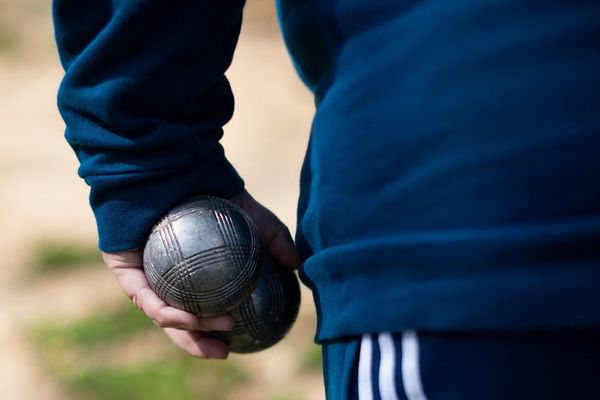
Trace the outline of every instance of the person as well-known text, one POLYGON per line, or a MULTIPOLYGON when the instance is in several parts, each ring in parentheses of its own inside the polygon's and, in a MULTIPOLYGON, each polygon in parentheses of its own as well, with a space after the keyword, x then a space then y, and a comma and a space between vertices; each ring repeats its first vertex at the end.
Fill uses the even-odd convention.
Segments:
POLYGON ((219 143, 223 126, 232 116, 233 100, 225 72, 231 62, 242 19, 243 0, 168 2, 153 0, 54 0, 56 38, 65 73, 58 95, 60 110, 67 126, 66 137, 80 161, 79 173, 90 187, 90 202, 98 224, 99 242, 106 263, 127 295, 183 349, 197 357, 226 358, 226 345, 203 336, 201 331, 232 328, 230 316, 202 319, 167 306, 151 292, 142 272, 141 249, 152 225, 175 204, 194 193, 232 198, 255 218, 269 252, 290 269, 300 265, 301 278, 313 290, 318 316, 316 340, 323 345, 326 392, 329 399, 600 399, 600 381, 596 378, 600 359, 600 159, 600 3, 582 0, 549 2, 530 0, 443 1, 279 0, 279 23, 300 77, 314 93, 317 106, 301 177, 296 248, 284 224, 243 190, 243 181, 226 159, 219 143))

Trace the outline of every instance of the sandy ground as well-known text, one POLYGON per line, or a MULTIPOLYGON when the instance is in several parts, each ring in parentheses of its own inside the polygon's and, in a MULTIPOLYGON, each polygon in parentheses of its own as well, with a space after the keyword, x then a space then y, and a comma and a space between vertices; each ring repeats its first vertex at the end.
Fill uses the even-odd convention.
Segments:
MULTIPOLYGON (((55 95, 62 73, 52 45, 52 33, 47 6, 31 1, 20 3, 15 1, 1 0, 0 22, 30 12, 35 14, 32 22, 22 23, 19 28, 28 40, 10 54, 0 54, 0 215, 0 352, 0 398, 5 399, 65 399, 65 395, 40 367, 22 335, 22 328, 41 316, 64 319, 80 315, 108 299, 118 298, 121 294, 106 271, 99 269, 83 270, 69 277, 60 277, 30 285, 22 285, 23 269, 29 261, 31 244, 42 238, 61 238, 89 243, 95 243, 95 225, 87 203, 87 187, 76 175, 77 161, 63 139, 64 126, 55 106, 55 95)), ((224 143, 229 158, 246 180, 248 190, 294 230, 299 170, 306 145, 313 107, 311 96, 296 77, 281 41, 269 24, 266 28, 243 33, 229 76, 236 95, 236 116, 226 128, 224 143)), ((284 359, 268 361, 258 358, 257 365, 262 371, 262 385, 276 385, 276 379, 286 372, 284 359)), ((298 382, 299 388, 311 391, 310 398, 322 398, 320 382, 298 382)), ((314 314, 309 296, 305 292, 303 314, 309 316, 314 314)))

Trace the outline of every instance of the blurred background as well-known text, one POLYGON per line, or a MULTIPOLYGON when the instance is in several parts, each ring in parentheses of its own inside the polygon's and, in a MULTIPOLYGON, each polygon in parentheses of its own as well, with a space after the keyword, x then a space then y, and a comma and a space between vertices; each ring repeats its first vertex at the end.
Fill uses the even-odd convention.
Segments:
MULTIPOLYGON (((127 300, 102 264, 96 245, 95 225, 87 201, 88 188, 76 175, 77 161, 63 138, 64 126, 55 106, 55 96, 62 74, 53 39, 50 5, 49 0, 0 0, 0 382, 0 399, 229 399, 294 400, 323 398, 320 350, 313 343, 315 316, 310 293, 304 288, 303 304, 298 322, 285 340, 273 348, 254 355, 232 356, 225 362, 196 361, 176 350, 148 320, 127 300)), ((224 143, 228 156, 246 181, 248 190, 294 230, 299 171, 307 141, 313 106, 311 96, 296 77, 279 34, 272 0, 249 0, 243 30, 233 65, 228 74, 236 96, 236 114, 226 128, 224 143)))

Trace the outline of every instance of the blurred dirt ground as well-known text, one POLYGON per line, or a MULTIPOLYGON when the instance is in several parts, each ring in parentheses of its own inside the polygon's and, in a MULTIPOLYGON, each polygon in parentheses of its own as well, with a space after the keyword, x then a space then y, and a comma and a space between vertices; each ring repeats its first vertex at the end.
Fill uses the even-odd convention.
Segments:
MULTIPOLYGON (((72 398, 45 367, 24 334, 28 326, 40 320, 67 321, 76 319, 122 300, 122 295, 109 275, 100 265, 31 281, 26 278, 35 242, 48 239, 94 245, 96 240, 94 222, 87 203, 87 188, 76 175, 77 161, 63 138, 64 125, 55 107, 55 95, 62 73, 54 47, 49 0, 0 0, 0 254, 0 399, 68 399, 72 398)), ((311 96, 296 77, 277 30, 271 2, 255 0, 248 4, 243 31, 233 65, 228 74, 236 97, 236 114, 226 129, 224 143, 228 156, 247 182, 247 188, 257 199, 270 208, 293 230, 295 226, 295 213, 300 165, 306 146, 313 107, 311 96)), ((240 390, 235 399, 265 399, 272 393, 292 393, 295 399, 318 399, 323 397, 321 377, 318 373, 302 373, 298 368, 294 348, 311 345, 314 327, 314 312, 310 295, 305 289, 300 320, 286 341, 275 348, 253 356, 234 356, 229 362, 251 366, 252 380, 240 390)))

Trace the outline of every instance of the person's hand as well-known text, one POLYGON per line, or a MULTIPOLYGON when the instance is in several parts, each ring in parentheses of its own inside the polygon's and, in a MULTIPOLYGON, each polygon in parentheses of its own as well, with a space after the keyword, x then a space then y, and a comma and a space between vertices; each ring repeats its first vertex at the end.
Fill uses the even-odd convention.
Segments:
POLYGON ((258 202, 245 190, 244 190, 237 195, 228 199, 246 211, 257 225, 262 245, 265 250, 277 261, 282 265, 291 269, 297 269, 299 264, 299 257, 291 235, 288 229, 273 213, 258 202))
MULTIPOLYGON (((226 359, 230 350, 222 341, 204 336, 201 332, 216 330, 225 331, 232 330, 234 323, 233 318, 229 315, 225 315, 208 318, 199 318, 193 314, 177 309, 168 305, 155 294, 150 287, 143 270, 143 253, 141 249, 136 249, 113 253, 103 253, 103 260, 113 274, 121 288, 137 307, 143 311, 156 325, 160 326, 176 345, 193 356, 200 358, 207 358, 226 359)), ((257 224, 263 247, 278 261, 283 265, 290 268, 298 268, 299 258, 288 230, 276 216, 250 196, 247 192, 243 191, 229 200, 246 210, 257 224)))
POLYGON ((103 260, 113 274, 121 288, 137 307, 141 310, 160 327, 164 329, 166 333, 176 345, 195 357, 223 359, 228 356, 228 349, 226 345, 218 340, 202 336, 201 331, 221 330, 226 331, 231 330, 234 324, 233 318, 228 315, 200 319, 195 315, 175 308, 168 305, 155 294, 150 287, 143 270, 143 253, 141 249, 112 253, 103 253, 103 260))

